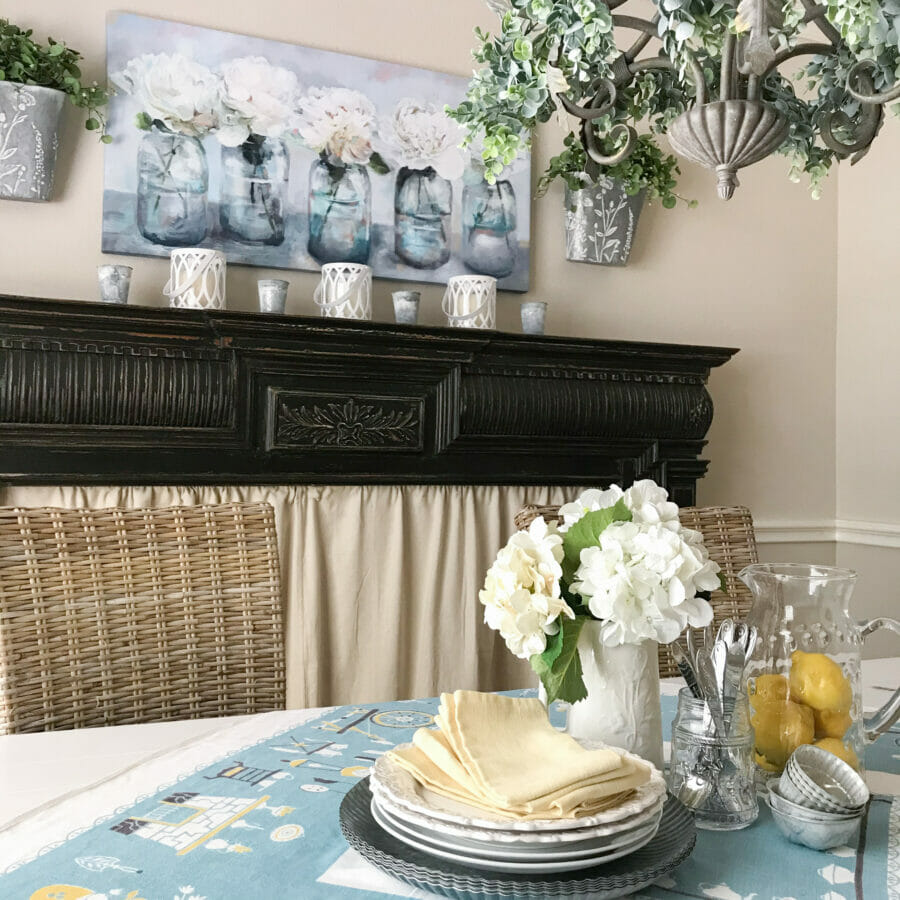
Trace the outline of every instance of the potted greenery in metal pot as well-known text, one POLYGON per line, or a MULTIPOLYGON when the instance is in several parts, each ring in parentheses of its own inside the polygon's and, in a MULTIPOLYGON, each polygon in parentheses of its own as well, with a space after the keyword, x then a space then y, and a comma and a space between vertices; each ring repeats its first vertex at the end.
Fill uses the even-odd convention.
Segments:
MULTIPOLYGON (((565 198, 566 254, 569 260, 607 265, 625 265, 629 258, 638 221, 645 202, 660 202, 664 208, 673 208, 681 198, 675 191, 680 170, 675 157, 662 151, 650 135, 640 134, 629 157, 609 166, 600 166, 588 157, 581 142, 573 132, 565 138, 563 152, 552 158, 538 185, 538 196, 544 195, 555 177, 562 179, 566 185, 565 198)), ((690 206, 696 206, 696 201, 685 201, 690 206)))
POLYGON ((108 98, 106 90, 96 84, 84 85, 78 64, 82 55, 49 37, 46 45, 34 42, 31 30, 23 30, 5 19, 0 19, 0 198, 35 201, 49 200, 53 183, 61 113, 66 97, 86 113, 85 127, 92 131, 100 131, 103 143, 112 140, 104 131, 102 109, 108 98))

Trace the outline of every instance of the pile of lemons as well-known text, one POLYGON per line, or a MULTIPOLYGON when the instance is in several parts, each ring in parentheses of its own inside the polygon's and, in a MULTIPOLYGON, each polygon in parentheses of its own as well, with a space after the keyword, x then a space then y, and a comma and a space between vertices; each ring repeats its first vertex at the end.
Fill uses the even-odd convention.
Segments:
POLYGON ((852 723, 850 710, 853 699, 851 685, 839 664, 825 655, 797 650, 792 653, 790 674, 764 674, 757 677, 752 687, 748 688, 751 707, 751 723, 755 729, 756 763, 767 771, 780 772, 795 749, 802 744, 812 744, 830 752, 858 769, 859 762, 854 750, 843 740, 852 723))

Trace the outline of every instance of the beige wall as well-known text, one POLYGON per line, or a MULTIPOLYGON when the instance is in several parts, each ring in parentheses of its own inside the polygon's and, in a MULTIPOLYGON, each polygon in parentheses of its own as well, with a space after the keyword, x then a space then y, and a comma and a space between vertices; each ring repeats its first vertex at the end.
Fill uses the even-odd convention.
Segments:
MULTIPOLYGON (((862 543, 837 542, 837 563, 860 572, 855 608, 860 615, 900 615, 900 351, 900 295, 897 278, 900 247, 900 129, 897 121, 888 121, 867 158, 840 178, 838 218, 838 333, 836 363, 837 374, 836 507, 838 529, 862 543)), ((870 640, 870 653, 883 655, 900 653, 900 638, 885 633, 870 640)))
MULTIPOLYGON (((830 185, 823 200, 811 202, 804 187, 787 182, 785 161, 777 158, 747 171, 735 199, 726 204, 716 199, 712 176, 686 164, 682 192, 702 201, 698 210, 649 208, 641 222, 630 266, 617 270, 565 262, 558 190, 534 206, 532 296, 551 301, 548 329, 557 334, 716 344, 743 348, 740 354, 710 379, 716 411, 708 452, 713 465, 700 491, 703 503, 747 503, 761 520, 812 519, 834 516, 834 328, 836 233, 836 185, 830 185)), ((310 0, 258 0, 250 5, 197 0, 188 5, 174 0, 137 0, 131 11, 465 74, 469 73, 473 25, 491 26, 492 18, 481 0, 379 0, 339 0, 326 5, 310 0)), ((58 201, 43 205, 0 203, 3 263, 0 291, 38 296, 89 299, 95 295, 95 265, 112 258, 99 254, 103 151, 94 137, 79 131, 76 115, 68 115, 61 169, 65 181, 58 201)), ((76 17, 68 0, 5 0, 4 15, 69 42, 88 56, 87 73, 103 76, 104 24, 109 0, 82 0, 76 17)), ((159 305, 168 265, 162 260, 136 259, 133 301, 159 305)), ((234 266, 229 268, 229 305, 243 310, 253 307, 255 279, 267 275, 263 270, 234 266)), ((314 274, 291 273, 290 312, 312 314, 314 274)), ((517 329, 519 295, 505 295, 499 305, 500 328, 517 329)), ((439 287, 427 287, 423 295, 427 322, 440 323, 439 287)), ((391 282, 376 282, 376 318, 389 318, 391 282)), ((535 160, 541 168, 554 147, 551 124, 544 133, 535 160)))

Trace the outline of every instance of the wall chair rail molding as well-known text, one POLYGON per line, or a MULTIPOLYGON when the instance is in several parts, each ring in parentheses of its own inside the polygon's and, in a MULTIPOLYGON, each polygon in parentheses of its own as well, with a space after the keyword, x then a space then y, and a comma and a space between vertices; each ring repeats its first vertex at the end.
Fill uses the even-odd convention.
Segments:
POLYGON ((185 484, 314 483, 579 484, 653 478, 667 486, 681 505, 694 503, 696 482, 708 468, 702 453, 714 410, 706 384, 711 369, 726 363, 737 350, 727 348, 528 336, 482 331, 213 311, 155 309, 0 296, 0 481, 10 484, 185 484))
POLYGON ((803 543, 836 543, 857 544, 885 548, 900 548, 900 524, 840 519, 815 522, 769 522, 764 520, 755 524, 758 543, 782 544, 803 543))

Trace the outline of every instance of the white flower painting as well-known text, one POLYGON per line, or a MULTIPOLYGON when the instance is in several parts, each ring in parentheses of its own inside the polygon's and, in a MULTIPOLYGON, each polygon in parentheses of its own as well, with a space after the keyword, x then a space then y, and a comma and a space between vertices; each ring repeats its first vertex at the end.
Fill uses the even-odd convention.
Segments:
POLYGON ((461 148, 462 131, 444 112, 465 96, 465 78, 343 54, 117 12, 109 17, 107 39, 109 80, 116 90, 109 107, 109 131, 114 141, 105 150, 103 252, 167 257, 175 246, 220 249, 230 263, 316 271, 325 262, 364 262, 378 277, 446 283, 452 275, 479 274, 497 276, 499 289, 527 291, 530 262, 530 160, 525 156, 502 183, 486 185, 469 150, 461 148))

